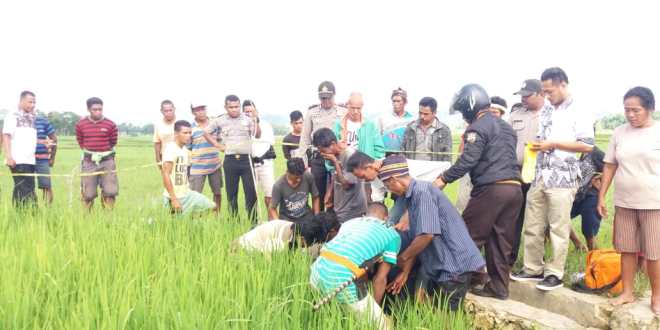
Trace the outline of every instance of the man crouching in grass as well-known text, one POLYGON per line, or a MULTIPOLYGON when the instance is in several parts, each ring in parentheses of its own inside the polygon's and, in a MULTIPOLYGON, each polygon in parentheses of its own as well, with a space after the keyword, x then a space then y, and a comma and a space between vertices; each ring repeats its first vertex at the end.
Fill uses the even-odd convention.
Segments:
POLYGON ((190 165, 190 152, 186 147, 191 138, 191 124, 184 120, 180 120, 174 123, 174 141, 167 144, 164 149, 162 156, 162 175, 164 187, 164 201, 166 206, 169 207, 172 213, 186 215, 191 213, 207 211, 215 208, 215 203, 205 196, 200 193, 189 189, 188 174, 188 168, 190 165))
POLYGON ((314 258, 318 257, 320 246, 334 237, 339 229, 340 225, 334 212, 322 212, 311 217, 296 221, 292 221, 276 219, 270 220, 255 227, 251 230, 241 236, 232 243, 232 250, 237 250, 239 247, 248 251, 255 251, 266 253, 288 249, 293 249, 298 247, 305 248, 314 258))
POLYGON ((310 281, 312 286, 317 289, 326 297, 354 277, 358 278, 335 295, 337 300, 362 317, 375 324, 381 329, 387 329, 391 328, 388 320, 380 307, 384 296, 387 284, 387 275, 392 265, 396 264, 401 242, 399 234, 391 227, 385 223, 388 215, 387 209, 383 203, 371 203, 368 207, 367 216, 352 219, 343 223, 336 237, 325 245, 321 250, 320 256, 311 267, 310 281), (373 298, 368 291, 367 286, 368 278, 367 273, 375 268, 378 264, 373 280, 373 298))

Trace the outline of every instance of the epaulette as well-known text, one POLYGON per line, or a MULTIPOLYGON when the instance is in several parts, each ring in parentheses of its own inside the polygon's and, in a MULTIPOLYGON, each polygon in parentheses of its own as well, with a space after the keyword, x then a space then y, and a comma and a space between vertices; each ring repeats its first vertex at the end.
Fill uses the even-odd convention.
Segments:
POLYGON ((309 105, 308 110, 312 110, 310 109, 320 106, 320 104, 315 104, 310 106, 309 105))
POLYGON ((510 114, 517 111, 524 110, 527 108, 521 103, 515 103, 511 108, 510 114))

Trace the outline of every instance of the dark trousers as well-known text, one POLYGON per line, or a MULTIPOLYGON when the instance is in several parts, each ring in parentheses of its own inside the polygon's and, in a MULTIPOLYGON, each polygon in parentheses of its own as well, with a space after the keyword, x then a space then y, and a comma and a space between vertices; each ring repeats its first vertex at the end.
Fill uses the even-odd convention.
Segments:
POLYGON ((501 297, 508 297, 508 291, 511 251, 513 245, 515 225, 521 208, 522 198, 522 192, 519 185, 511 184, 492 184, 484 186, 476 187, 472 190, 471 198, 463 213, 463 217, 470 235, 476 245, 480 249, 485 246, 485 256, 487 269, 490 280, 486 285, 497 295, 501 297))
MULTIPOLYGON (((397 295, 386 293, 387 298, 384 307, 385 313, 391 313, 393 309, 393 302, 404 302, 407 300, 415 299, 419 289, 424 291, 437 307, 446 308, 451 311, 455 311, 459 309, 469 289, 472 273, 465 273, 455 276, 455 278, 444 281, 437 281, 429 278, 424 272, 418 259, 409 275, 404 289, 397 295)), ((394 266, 388 274, 388 283, 395 280, 401 269, 394 266)), ((401 251, 404 250, 402 245, 401 251)))
POLYGON ((227 198, 229 202, 231 216, 236 216, 238 212, 238 200, 239 180, 243 181, 242 182, 247 212, 250 219, 256 223, 257 216, 254 207, 256 203, 257 199, 254 183, 252 169, 248 155, 234 155, 226 155, 223 164, 225 179, 227 198))
POLYGON ((594 238, 598 234, 602 217, 599 215, 597 210, 598 196, 594 194, 587 194, 583 199, 574 201, 571 212, 571 219, 581 215, 581 229, 585 238, 594 238))
POLYGON ((511 258, 510 263, 512 267, 518 258, 519 251, 521 242, 522 233, 524 225, 525 211, 527 196, 527 194, 532 184, 523 184, 521 185, 523 199, 520 212, 516 222, 515 233, 514 241, 513 242, 511 258))
POLYGON ((25 164, 16 164, 15 168, 11 168, 12 175, 13 173, 14 186, 12 198, 14 205, 18 207, 32 206, 36 206, 35 181, 35 176, 16 176, 20 174, 35 174, 35 165, 25 164))
POLYGON ((446 307, 453 312, 457 311, 461 305, 468 291, 471 280, 471 273, 466 273, 459 275, 454 279, 439 282, 432 280, 427 280, 426 289, 428 294, 433 297, 433 301, 441 307, 446 307))
POLYGON ((318 156, 310 161, 310 166, 311 172, 314 178, 314 182, 319 192, 320 202, 320 210, 324 212, 324 200, 327 187, 327 183, 329 174, 325 166, 325 160, 319 156, 318 156))

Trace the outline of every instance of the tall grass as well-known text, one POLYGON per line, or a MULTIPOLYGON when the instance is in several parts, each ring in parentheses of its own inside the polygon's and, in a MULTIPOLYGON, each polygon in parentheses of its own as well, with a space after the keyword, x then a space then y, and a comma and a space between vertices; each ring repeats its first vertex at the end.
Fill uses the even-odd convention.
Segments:
MULTIPOLYGON (((162 184, 156 167, 136 168, 153 161, 153 150, 147 138, 122 138, 118 150, 120 193, 115 211, 106 212, 97 205, 91 215, 83 212, 79 198, 79 179, 53 178, 55 202, 51 208, 41 207, 35 212, 16 212, 11 206, 11 180, 5 168, 0 174, 0 329, 32 328, 171 329, 360 329, 370 327, 332 302, 316 314, 310 307, 318 297, 308 286, 310 258, 298 251, 277 253, 268 256, 243 252, 230 252, 231 241, 252 226, 248 221, 229 219, 224 212, 218 217, 211 214, 196 219, 171 217, 162 206, 162 184)), ((398 329, 458 329, 470 327, 470 317, 462 313, 450 315, 426 306, 406 304, 395 310, 398 329)), ((64 174, 75 172, 81 155, 72 138, 63 138, 53 173, 64 174)), ((566 273, 581 271, 584 266, 584 254, 571 248, 566 273)), ((598 243, 603 247, 611 246, 611 218, 603 220, 598 243)), ((284 173, 282 155, 276 164, 276 173, 284 173)), ((451 185, 444 191, 454 200, 456 186, 451 185)), ((603 149, 609 138, 600 136, 597 142, 603 149)), ((267 215, 261 197, 261 220, 267 215)), ((579 219, 574 221, 574 227, 579 234, 579 219)), ((222 211, 228 207, 225 199, 222 211)))
MULTIPOLYGON (((237 220, 211 214, 198 218, 172 218, 161 205, 162 187, 157 168, 134 168, 153 161, 153 153, 148 138, 122 138, 118 150, 117 162, 120 169, 128 169, 119 174, 120 190, 116 209, 111 212, 103 211, 98 204, 90 215, 83 211, 79 199, 79 179, 53 178, 55 204, 49 208, 41 206, 37 211, 18 212, 11 207, 11 180, 6 169, 1 171, 0 225, 0 329, 36 328, 100 329, 361 329, 370 327, 336 304, 331 303, 315 314, 311 307, 319 297, 308 285, 310 258, 300 251, 275 253, 269 256, 230 250, 230 242, 253 225, 243 218, 237 220)), ((463 314, 449 315, 429 307, 406 304, 396 310, 398 327, 404 329, 460 329, 469 327, 469 317, 463 314)), ((65 138, 61 143, 54 173, 68 174, 77 168, 80 157, 72 139, 65 138)), ((276 173, 282 173, 283 165, 279 160, 276 173)), ((261 219, 266 218, 263 204, 261 219)))

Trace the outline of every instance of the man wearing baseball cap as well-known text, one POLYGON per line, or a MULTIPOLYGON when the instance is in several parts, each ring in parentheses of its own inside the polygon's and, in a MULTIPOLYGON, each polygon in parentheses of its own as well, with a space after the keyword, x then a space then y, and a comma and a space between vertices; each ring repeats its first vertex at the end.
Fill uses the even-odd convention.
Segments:
MULTIPOLYGON (((347 112, 346 108, 336 105, 334 99, 336 92, 334 84, 329 81, 323 81, 318 87, 318 96, 321 104, 314 105, 309 108, 304 117, 304 123, 299 146, 294 157, 300 157, 304 159, 307 151, 311 146, 312 137, 315 132, 322 128, 327 128, 332 129, 335 122, 343 118, 347 112)), ((308 164, 314 177, 315 183, 320 194, 321 202, 321 210, 323 210, 329 173, 325 166, 324 159, 320 156, 318 152, 313 152, 308 164)))
MULTIPOLYGON (((525 144, 535 140, 538 130, 540 109, 541 110, 545 103, 545 99, 542 87, 541 81, 536 79, 527 79, 523 83, 520 89, 513 95, 520 95, 522 106, 519 110, 511 112, 509 116, 509 123, 513 128, 517 136, 517 140, 516 153, 518 166, 522 169, 525 144)), ((526 200, 527 193, 530 189, 531 183, 522 182, 522 186, 523 199, 522 208, 516 223, 515 235, 512 248, 512 256, 510 260, 511 264, 515 263, 517 259, 520 245, 525 214, 526 200)))
POLYGON ((207 114, 206 103, 191 102, 191 112, 194 118, 191 127, 192 131, 191 136, 191 156, 189 174, 189 181, 191 190, 202 193, 206 180, 212 192, 215 205, 214 213, 219 214, 221 208, 223 181, 223 176, 219 150, 214 147, 210 142, 205 139, 205 133, 210 134, 216 141, 220 132, 217 128, 209 128, 210 120, 207 114))

